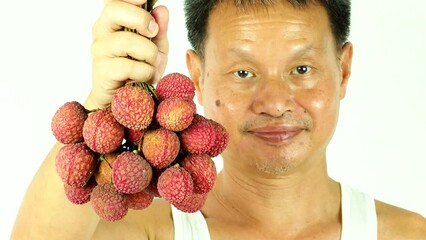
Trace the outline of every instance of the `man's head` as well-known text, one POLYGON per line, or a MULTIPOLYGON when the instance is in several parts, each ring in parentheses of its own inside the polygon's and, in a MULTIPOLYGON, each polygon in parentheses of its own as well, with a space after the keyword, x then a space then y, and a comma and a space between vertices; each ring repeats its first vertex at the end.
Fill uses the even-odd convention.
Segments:
MULTIPOLYGON (((187 51, 187 64, 196 88, 199 103, 204 106, 204 115, 221 123, 230 133, 230 143, 222 155, 224 159, 224 167, 274 174, 278 174, 324 162, 326 147, 334 132, 338 116, 340 99, 344 97, 349 76, 352 56, 352 47, 350 43, 342 44, 347 38, 347 30, 336 37, 329 20, 329 12, 322 4, 310 3, 299 7, 287 1, 268 3, 251 0, 244 4, 227 0, 208 7, 206 23, 200 29, 201 35, 197 37, 199 42, 193 42, 196 51, 187 51)), ((205 8, 209 1, 192 1, 187 6, 197 2, 199 8, 205 8)))
MULTIPOLYGON (((217 4, 226 1, 220 0, 185 0, 185 6, 186 26, 188 33, 188 39, 194 50, 203 57, 204 42, 206 37, 207 31, 208 20, 211 12, 217 4)), ((347 41, 350 31, 350 16, 351 11, 350 0, 286 0, 296 8, 302 8, 312 4, 321 4, 326 10, 331 28, 336 41, 336 45, 340 47, 347 41)), ((281 2, 276 0, 232 0, 233 4, 242 10, 246 7, 258 5, 269 6, 281 2)))

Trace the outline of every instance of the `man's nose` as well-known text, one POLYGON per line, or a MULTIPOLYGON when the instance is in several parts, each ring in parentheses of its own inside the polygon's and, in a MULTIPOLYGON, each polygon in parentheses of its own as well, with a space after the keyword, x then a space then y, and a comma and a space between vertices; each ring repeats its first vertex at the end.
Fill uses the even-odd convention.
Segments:
POLYGON ((252 107, 254 112, 261 115, 268 115, 274 117, 279 117, 283 116, 285 112, 292 112, 296 111, 297 105, 295 98, 294 90, 292 87, 290 82, 282 79, 272 79, 263 82, 259 85, 255 95, 252 107))

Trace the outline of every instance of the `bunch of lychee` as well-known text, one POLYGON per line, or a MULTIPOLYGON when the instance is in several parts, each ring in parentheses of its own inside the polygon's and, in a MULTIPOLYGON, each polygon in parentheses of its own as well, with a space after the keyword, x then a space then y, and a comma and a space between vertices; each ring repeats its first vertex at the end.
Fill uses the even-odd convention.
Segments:
POLYGON ((224 151, 228 143, 228 133, 222 125, 197 113, 194 101, 195 90, 191 78, 179 73, 166 74, 155 86, 144 83, 128 83, 115 92, 110 105, 103 109, 88 110, 77 101, 66 102, 55 112, 51 124, 53 134, 57 140, 63 144, 56 156, 56 171, 63 182, 66 197, 74 204, 84 204, 90 202, 95 212, 103 219, 109 221, 116 221, 124 218, 129 209, 144 209, 150 205, 154 198, 163 198, 183 212, 196 212, 204 205, 208 193, 214 185, 217 174, 215 164, 212 159, 224 151))

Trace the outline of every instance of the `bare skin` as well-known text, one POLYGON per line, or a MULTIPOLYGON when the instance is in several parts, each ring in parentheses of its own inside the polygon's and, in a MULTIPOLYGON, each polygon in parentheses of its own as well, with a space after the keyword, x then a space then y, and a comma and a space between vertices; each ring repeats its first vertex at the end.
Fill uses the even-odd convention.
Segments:
MULTIPOLYGON (((351 70, 352 43, 336 48, 325 11, 321 6, 312 6, 298 11, 285 2, 267 10, 249 11, 245 14, 237 11, 234 6, 224 4, 211 13, 204 57, 202 60, 193 50, 187 52, 187 65, 197 90, 198 101, 205 107, 205 115, 223 124, 230 133, 230 145, 223 154, 224 166, 208 199, 202 210, 207 222, 212 239, 339 239, 342 231, 340 184, 328 176, 326 164, 326 147, 332 136, 337 122, 340 100, 344 98, 351 70)), ((147 209, 140 211, 131 211, 120 222, 107 222, 99 219, 89 205, 79 206, 70 204, 63 194, 63 186, 54 169, 54 159, 59 148, 59 143, 51 151, 30 185, 18 216, 11 239, 173 239, 174 232, 170 204, 159 198, 147 209)), ((92 50, 94 62, 93 90, 84 106, 88 108, 104 107, 110 100, 113 92, 129 77, 138 81, 156 81, 164 69, 167 60, 168 44, 166 35, 168 13, 165 7, 157 8, 153 13, 156 24, 153 34, 147 31, 151 17, 134 5, 141 5, 144 0, 106 1, 105 10, 94 27, 94 44, 92 50), (155 37, 152 44, 136 35, 119 35, 118 25, 136 29, 142 36, 155 37), (129 53, 133 57, 142 61, 136 63, 121 59, 129 53), (129 40, 132 44, 121 44, 129 40)), ((376 200, 378 223, 378 240, 404 239, 426 239, 426 219, 415 213, 376 200)))

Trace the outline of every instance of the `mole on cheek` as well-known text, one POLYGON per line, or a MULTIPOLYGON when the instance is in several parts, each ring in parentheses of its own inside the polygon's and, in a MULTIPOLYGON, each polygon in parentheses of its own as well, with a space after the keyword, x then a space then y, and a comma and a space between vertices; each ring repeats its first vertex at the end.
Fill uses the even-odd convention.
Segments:
POLYGON ((217 107, 220 107, 221 103, 220 100, 216 100, 215 103, 217 107))

